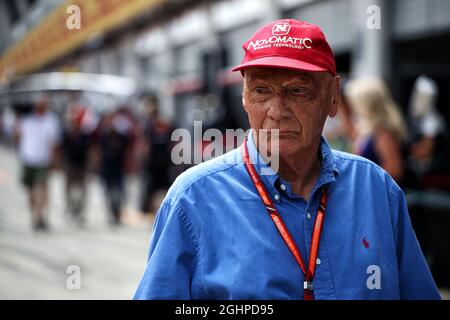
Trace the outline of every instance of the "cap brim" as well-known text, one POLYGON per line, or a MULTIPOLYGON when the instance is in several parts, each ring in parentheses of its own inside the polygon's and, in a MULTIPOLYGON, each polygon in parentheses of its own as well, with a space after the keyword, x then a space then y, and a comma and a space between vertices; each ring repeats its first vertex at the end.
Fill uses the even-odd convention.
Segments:
POLYGON ((306 71, 321 72, 328 71, 327 69, 310 63, 295 59, 285 57, 275 56, 269 57, 264 57, 253 60, 242 64, 233 68, 232 71, 241 71, 246 68, 251 67, 283 68, 306 71))

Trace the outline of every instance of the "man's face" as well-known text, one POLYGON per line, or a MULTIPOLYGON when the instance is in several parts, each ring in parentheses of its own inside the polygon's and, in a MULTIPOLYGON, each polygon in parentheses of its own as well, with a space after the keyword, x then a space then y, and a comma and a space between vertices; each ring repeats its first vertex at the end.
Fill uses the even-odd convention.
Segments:
POLYGON ((34 111, 39 115, 44 115, 47 110, 48 103, 48 99, 46 98, 42 98, 35 104, 34 109, 34 111))
MULTIPOLYGON (((319 141, 325 121, 328 116, 334 117, 337 111, 339 87, 339 77, 336 78, 325 72, 312 72, 283 69, 253 67, 245 69, 243 91, 243 105, 249 117, 250 126, 258 133, 260 129, 279 129, 279 149, 280 155, 287 155, 308 149, 314 141, 319 141)), ((271 150, 269 130, 267 149, 271 150)))

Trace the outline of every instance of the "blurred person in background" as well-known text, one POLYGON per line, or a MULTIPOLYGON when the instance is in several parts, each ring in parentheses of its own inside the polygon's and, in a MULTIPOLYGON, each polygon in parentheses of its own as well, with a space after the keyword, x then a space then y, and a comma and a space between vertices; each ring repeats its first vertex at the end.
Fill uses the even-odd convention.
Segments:
POLYGON ((121 212, 123 204, 125 200, 125 178, 127 163, 127 156, 132 149, 133 123, 128 113, 120 109, 117 111, 105 114, 101 124, 99 136, 100 141, 101 165, 100 174, 105 186, 106 195, 110 211, 110 222, 113 226, 121 224, 121 212))
POLYGON ((384 81, 379 78, 363 78, 361 79, 351 80, 348 84, 346 90, 346 96, 355 116, 355 139, 353 148, 353 152, 366 158, 381 166, 385 170, 400 184, 404 175, 404 162, 403 149, 407 136, 407 128, 401 112, 392 97, 389 89, 384 81))
POLYGON ((338 112, 334 118, 329 117, 326 121, 323 132, 324 137, 326 138, 332 148, 343 151, 348 152, 352 152, 352 145, 354 140, 356 136, 356 132, 355 127, 353 123, 352 112, 346 97, 344 93, 347 82, 343 80, 341 84, 338 112))
POLYGON ((68 106, 65 113, 63 144, 63 163, 66 182, 66 210, 79 225, 83 225, 84 219, 83 211, 86 201, 86 176, 88 169, 89 150, 92 144, 93 135, 97 125, 97 120, 94 114, 88 108, 77 101, 72 101, 68 106))
POLYGON ((11 108, 7 107, 2 109, 1 108, 0 115, 1 118, 0 123, 0 129, 1 131, 0 136, 0 140, 1 142, 6 144, 7 145, 11 145, 13 144, 14 134, 14 128, 16 121, 17 117, 16 115, 11 108))
POLYGON ((413 87, 411 95, 409 109, 411 128, 411 142, 408 162, 411 168, 419 179, 424 173, 435 172, 441 172, 447 170, 449 165, 448 135, 447 126, 444 119, 436 109, 436 102, 438 97, 439 91, 438 87, 435 81, 427 76, 421 75, 417 79, 413 87))
POLYGON ((144 146, 143 172, 142 176, 143 182, 142 191, 141 210, 144 214, 156 211, 159 205, 152 205, 156 202, 155 195, 164 193, 169 186, 170 179, 171 155, 171 136, 173 129, 170 123, 161 117, 159 109, 160 108, 159 101, 156 95, 152 94, 147 94, 144 99, 144 110, 145 114, 143 126, 144 146))
POLYGON ((450 191, 450 164, 448 131, 446 121, 436 108, 439 92, 438 84, 433 79, 421 74, 415 81, 411 92, 409 106, 409 119, 410 123, 409 150, 407 161, 408 178, 406 187, 410 189, 410 202, 409 206, 412 223, 415 227, 416 234, 421 243, 434 275, 439 284, 448 287, 450 283, 450 278, 448 270, 450 270, 449 247, 450 243, 448 235, 449 219, 448 208, 442 205, 446 203, 435 196, 442 193, 442 199, 448 199, 448 193, 443 190, 450 191), (431 196, 431 200, 427 200, 426 195, 431 196))
POLYGON ((38 99, 31 114, 19 120, 15 130, 15 135, 16 143, 18 143, 19 157, 23 165, 23 172, 22 181, 28 193, 29 204, 31 211, 32 224, 35 231, 43 231, 48 230, 47 218, 48 202, 48 187, 47 182, 50 168, 57 166, 58 156, 58 149, 61 138, 60 125, 57 116, 52 112, 48 110, 48 97, 42 94, 38 99))

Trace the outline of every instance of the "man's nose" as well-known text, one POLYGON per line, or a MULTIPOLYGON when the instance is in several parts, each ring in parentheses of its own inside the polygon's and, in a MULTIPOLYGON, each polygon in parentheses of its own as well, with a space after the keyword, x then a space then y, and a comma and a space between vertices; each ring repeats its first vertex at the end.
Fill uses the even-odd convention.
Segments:
POLYGON ((283 93, 279 93, 275 95, 274 95, 271 101, 270 107, 267 114, 270 118, 276 121, 279 121, 290 117, 291 115, 291 111, 288 106, 287 103, 285 95, 283 93))

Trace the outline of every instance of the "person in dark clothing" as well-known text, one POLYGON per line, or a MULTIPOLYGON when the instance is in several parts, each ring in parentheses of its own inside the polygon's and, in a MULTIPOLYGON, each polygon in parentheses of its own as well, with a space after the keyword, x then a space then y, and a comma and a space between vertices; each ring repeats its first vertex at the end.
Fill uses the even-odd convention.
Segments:
POLYGON ((410 146, 408 164, 417 176, 421 179, 428 174, 433 173, 438 173, 449 172, 449 165, 450 155, 448 149, 449 142, 447 125, 444 118, 439 112, 436 105, 439 94, 439 89, 437 83, 432 79, 424 75, 420 75, 415 82, 411 95, 409 108, 411 130, 410 139, 410 146))
POLYGON ((63 148, 64 170, 66 178, 66 201, 67 211, 80 225, 84 223, 83 209, 86 202, 86 177, 88 166, 88 154, 96 124, 92 121, 93 117, 86 107, 76 103, 73 103, 68 106, 66 113, 66 121, 63 136, 63 148))
POLYGON ((170 156, 171 150, 171 140, 172 128, 170 123, 161 118, 159 112, 159 101, 155 95, 150 94, 144 98, 146 117, 143 126, 144 127, 145 155, 143 167, 143 181, 141 209, 144 213, 154 212, 155 209, 152 204, 153 197, 158 190, 163 190, 168 188, 170 181, 170 166, 171 160, 170 156))
POLYGON ((100 134, 101 162, 101 170, 100 174, 103 179, 111 213, 111 224, 116 225, 121 223, 121 213, 122 205, 125 199, 125 188, 124 184, 125 176, 125 166, 126 156, 132 141, 132 122, 127 115, 119 111, 113 114, 106 115, 102 127, 100 134))

